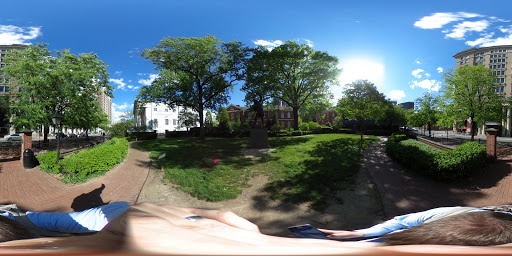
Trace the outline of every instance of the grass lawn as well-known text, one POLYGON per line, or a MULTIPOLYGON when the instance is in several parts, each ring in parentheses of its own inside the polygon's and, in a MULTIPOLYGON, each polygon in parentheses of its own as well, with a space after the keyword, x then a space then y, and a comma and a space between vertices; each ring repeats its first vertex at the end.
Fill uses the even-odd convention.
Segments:
MULTIPOLYGON (((323 134, 310 136, 270 138, 269 143, 275 151, 266 156, 259 159, 251 159, 243 157, 241 151, 248 143, 248 138, 207 138, 204 144, 196 138, 174 138, 141 142, 139 145, 151 153, 151 157, 161 166, 165 169, 165 177, 181 189, 200 199, 211 201, 219 201, 235 198, 241 193, 243 187, 247 187, 249 178, 253 175, 263 174, 268 176, 270 180, 266 187, 267 191, 276 199, 297 203, 310 202, 313 208, 321 210, 332 191, 341 189, 353 183, 353 178, 360 168, 361 154, 359 136, 346 134, 323 134)), ((378 138, 371 137, 363 141, 363 149, 373 142, 378 138)))

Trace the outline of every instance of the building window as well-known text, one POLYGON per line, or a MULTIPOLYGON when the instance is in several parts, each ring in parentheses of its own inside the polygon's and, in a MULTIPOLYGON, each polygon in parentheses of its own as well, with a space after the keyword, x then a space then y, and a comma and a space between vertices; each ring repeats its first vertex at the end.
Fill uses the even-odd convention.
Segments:
POLYGON ((284 112, 281 112, 281 118, 284 118, 284 112))
POLYGON ((153 123, 153 127, 156 128, 158 128, 158 120, 156 119, 154 119, 153 123))
POLYGON ((5 88, 5 92, 9 92, 9 87, 7 86, 3 87, 5 88))
POLYGON ((285 122, 281 121, 281 127, 284 128, 285 126, 284 127, 284 123, 285 122))
POLYGON ((156 106, 154 109, 155 113, 157 110, 156 106))
POLYGON ((288 121, 288 127, 291 127, 291 123, 292 122, 288 121))
POLYGON ((168 112, 168 108, 165 108, 165 112, 168 112))
POLYGON ((0 86, 0 92, 4 92, 4 87, 2 86, 0 86))
POLYGON ((173 119, 173 125, 176 126, 177 124, 177 120, 175 119, 173 119))
POLYGON ((165 124, 166 126, 169 125, 169 120, 167 119, 165 119, 165 124))
POLYGON ((290 118, 290 112, 287 113, 287 118, 290 118))
POLYGON ((230 115, 230 119, 233 119, 234 121, 234 113, 231 113, 230 115))
POLYGON ((248 118, 251 119, 251 113, 248 113, 248 118))
POLYGON ((173 109, 174 114, 176 111, 176 109, 173 109))

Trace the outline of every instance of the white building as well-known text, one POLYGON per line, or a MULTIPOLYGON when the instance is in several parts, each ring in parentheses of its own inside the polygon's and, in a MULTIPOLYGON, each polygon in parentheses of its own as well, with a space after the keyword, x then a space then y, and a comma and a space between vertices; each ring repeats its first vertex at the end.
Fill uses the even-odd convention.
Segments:
MULTIPOLYGON (((165 133, 165 131, 187 131, 186 127, 181 127, 179 121, 179 113, 185 109, 187 109, 181 106, 177 106, 173 109, 166 104, 162 103, 147 103, 141 108, 137 105, 141 104, 135 100, 134 107, 134 121, 136 127, 146 127, 151 130, 156 130, 157 133, 165 133)), ((206 109, 203 113, 203 121, 206 117, 206 109)), ((194 110, 188 109, 188 113, 189 112, 197 113, 194 110)), ((215 121, 215 113, 212 112, 212 117, 215 121)), ((197 123, 196 127, 199 127, 199 123, 197 123)))

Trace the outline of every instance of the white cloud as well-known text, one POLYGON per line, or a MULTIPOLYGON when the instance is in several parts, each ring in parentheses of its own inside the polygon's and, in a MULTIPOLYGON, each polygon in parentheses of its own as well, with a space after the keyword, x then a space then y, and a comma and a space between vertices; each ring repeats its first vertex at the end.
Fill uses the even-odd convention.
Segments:
POLYGON ((488 28, 490 24, 487 20, 482 20, 474 22, 470 21, 465 21, 456 25, 455 25, 453 30, 451 30, 451 33, 446 34, 446 37, 449 38, 460 39, 464 39, 466 33, 470 31, 474 31, 481 32, 488 28))
POLYGON ((417 61, 415 63, 419 65, 422 64, 419 60, 415 60, 417 61))
POLYGON ((439 90, 441 87, 441 82, 433 79, 432 80, 426 79, 425 79, 421 81, 413 81, 413 85, 411 85, 412 90, 413 89, 416 87, 418 87, 429 90, 430 91, 439 91, 439 90))
POLYGON ((34 39, 42 35, 41 27, 28 27, 24 28, 11 25, 0 25, 0 45, 24 44, 30 44, 26 41, 34 39))
POLYGON ((425 71, 422 69, 415 69, 417 70, 413 70, 411 74, 415 77, 417 78, 421 78, 422 77, 421 73, 425 71))
POLYGON ((429 29, 442 28, 443 26, 452 22, 461 20, 464 18, 468 18, 481 17, 481 15, 472 13, 460 12, 456 13, 452 13, 448 12, 449 13, 435 13, 429 16, 422 17, 420 20, 415 22, 414 26, 424 29, 429 29))
POLYGON ((115 70, 114 75, 121 75, 122 73, 122 71, 116 71, 115 70))
POLYGON ((263 40, 257 40, 252 42, 255 44, 261 46, 263 46, 270 50, 283 44, 284 43, 280 40, 269 41, 263 40))
POLYGON ((442 73, 444 71, 442 67, 438 67, 437 70, 438 73, 442 73))
POLYGON ((427 78, 431 77, 431 74, 427 73, 425 73, 425 75, 427 78))
POLYGON ((498 45, 508 45, 512 44, 512 25, 503 23, 511 23, 512 21, 492 16, 488 16, 472 13, 459 12, 455 13, 435 13, 429 16, 425 16, 418 21, 414 23, 414 26, 425 29, 441 28, 450 23, 454 23, 451 27, 447 27, 441 31, 445 36, 448 39, 466 40, 465 44, 472 47, 486 47, 498 45), (471 35, 472 37, 468 39, 471 35))
POLYGON ((110 82, 114 83, 117 87, 117 89, 125 90, 126 83, 123 82, 124 79, 123 78, 117 79, 111 79, 113 78, 109 79, 109 83, 110 82))
POLYGON ((133 104, 129 104, 126 102, 125 101, 122 105, 118 105, 114 103, 112 103, 112 115, 113 123, 115 123, 119 121, 121 116, 123 115, 129 110, 133 109, 133 104))
POLYGON ((149 78, 147 79, 141 79, 137 82, 139 83, 146 86, 150 86, 154 80, 158 77, 158 74, 149 74, 149 78))
POLYGON ((401 99, 406 97, 405 92, 401 90, 393 90, 389 93, 388 97, 392 100, 401 100, 401 99))

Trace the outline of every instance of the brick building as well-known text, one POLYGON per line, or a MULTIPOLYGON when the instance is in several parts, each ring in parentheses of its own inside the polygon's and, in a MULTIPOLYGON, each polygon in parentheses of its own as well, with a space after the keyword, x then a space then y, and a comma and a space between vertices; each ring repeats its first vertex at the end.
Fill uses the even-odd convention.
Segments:
MULTIPOLYGON (((281 107, 280 109, 276 110, 264 109, 264 120, 265 124, 272 121, 274 117, 274 113, 277 111, 277 120, 279 124, 280 124, 282 128, 293 128, 294 123, 293 114, 293 110, 289 107, 281 107)), ((239 105, 235 105, 231 104, 226 108, 231 122, 237 121, 237 116, 241 120, 249 120, 251 127, 255 118, 255 114, 250 107, 240 107, 239 105)), ((257 126, 261 126, 261 119, 257 119, 257 126)))

